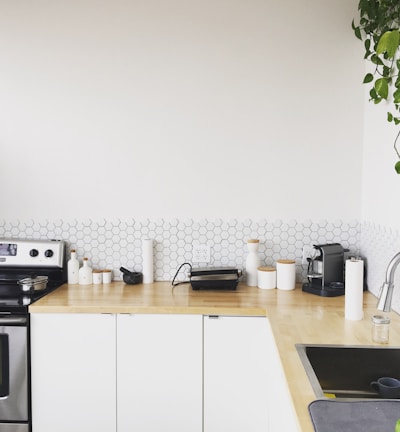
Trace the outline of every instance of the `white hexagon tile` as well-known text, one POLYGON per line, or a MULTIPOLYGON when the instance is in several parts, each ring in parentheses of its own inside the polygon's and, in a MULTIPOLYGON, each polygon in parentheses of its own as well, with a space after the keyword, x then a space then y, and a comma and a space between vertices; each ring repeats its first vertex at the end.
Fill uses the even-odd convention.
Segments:
MULTIPOLYGON (((364 256, 367 257, 366 264, 368 280, 368 289, 378 297, 380 288, 385 280, 387 266, 393 257, 400 252, 400 233, 396 230, 385 227, 368 222, 363 222, 361 233, 361 250, 364 256)), ((392 308, 400 313, 400 265, 395 274, 395 287, 392 300, 392 308)))
POLYGON ((0 237, 60 239, 66 240, 68 245, 68 257, 70 248, 76 249, 78 258, 88 257, 94 268, 112 268, 115 279, 121 279, 120 266, 136 271, 142 271, 141 240, 146 237, 154 239, 154 251, 155 279, 161 281, 171 281, 180 264, 192 261, 192 244, 208 244, 211 250, 211 261, 208 266, 235 266, 243 270, 247 253, 246 241, 250 238, 260 239, 259 255, 263 264, 272 265, 280 258, 294 259, 296 263, 296 273, 298 283, 306 280, 307 267, 302 264, 302 246, 338 242, 355 254, 360 254, 361 225, 359 221, 325 220, 318 221, 276 220, 236 220, 208 219, 194 220, 190 219, 152 220, 107 220, 98 220, 48 221, 11 221, 0 220, 0 237))

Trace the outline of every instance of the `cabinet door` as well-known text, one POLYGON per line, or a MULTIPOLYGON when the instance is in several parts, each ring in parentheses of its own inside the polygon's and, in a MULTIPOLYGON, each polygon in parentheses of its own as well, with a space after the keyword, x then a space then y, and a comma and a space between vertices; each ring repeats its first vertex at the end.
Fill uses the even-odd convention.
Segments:
POLYGON ((117 319, 117 338, 118 342, 117 365, 117 390, 118 432, 147 431, 202 432, 202 316, 174 315, 138 315, 120 314, 117 319))
POLYGON ((268 351, 269 331, 267 319, 263 317, 206 317, 204 319, 204 432, 219 432, 223 431, 236 432, 264 432, 268 431, 268 351))
POLYGON ((290 394, 288 384, 283 369, 278 350, 271 329, 271 335, 269 347, 270 375, 269 383, 270 395, 270 411, 269 428, 270 432, 276 432, 289 431, 291 432, 300 431, 292 400, 290 394))
POLYGON ((103 432, 116 431, 116 409, 115 405, 116 391, 115 385, 116 373, 116 349, 115 315, 101 314, 31 314, 32 417, 33 421, 33 432, 86 432, 90 431, 103 432))

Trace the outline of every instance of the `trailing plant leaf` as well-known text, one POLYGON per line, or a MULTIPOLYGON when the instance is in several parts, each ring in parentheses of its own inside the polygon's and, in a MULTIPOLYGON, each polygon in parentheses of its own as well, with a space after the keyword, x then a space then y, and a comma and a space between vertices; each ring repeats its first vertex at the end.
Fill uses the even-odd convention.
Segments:
POLYGON ((377 54, 387 53, 388 58, 392 58, 394 57, 399 46, 400 38, 400 34, 399 30, 391 30, 393 31, 388 31, 383 34, 380 38, 376 50, 377 54))
POLYGON ((400 89, 397 89, 393 94, 393 98, 394 102, 398 104, 399 102, 400 104, 400 89))
POLYGON ((374 86, 377 93, 380 97, 386 100, 388 97, 389 91, 388 80, 385 78, 380 78, 376 80, 374 86))
POLYGON ((363 83, 368 83, 372 82, 374 78, 373 74, 369 73, 367 73, 364 78, 363 83))
MULTIPOLYGON (((352 22, 352 28, 356 37, 364 42, 364 58, 369 61, 374 65, 373 71, 365 75, 362 82, 370 87, 369 91, 370 99, 374 104, 379 104, 383 99, 393 106, 387 114, 387 121, 397 126, 400 125, 400 31, 400 0, 359 0, 359 25, 354 19, 352 22)), ((399 158, 400 159, 400 155, 396 148, 397 140, 400 134, 400 131, 395 140, 394 148, 399 158)), ((399 165, 396 165, 396 172, 400 173, 400 160, 399 165)), ((400 428, 395 432, 400 432, 400 428)))

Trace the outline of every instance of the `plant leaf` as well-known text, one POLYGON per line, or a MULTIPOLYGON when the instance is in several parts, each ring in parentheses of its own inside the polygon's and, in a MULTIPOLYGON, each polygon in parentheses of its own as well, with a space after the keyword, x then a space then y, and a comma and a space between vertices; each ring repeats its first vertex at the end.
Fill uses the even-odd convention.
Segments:
POLYGON ((383 34, 380 38, 376 49, 377 55, 382 54, 386 52, 389 58, 393 58, 395 56, 396 52, 399 47, 400 39, 400 34, 399 30, 391 30, 393 31, 388 31, 383 34))
POLYGON ((366 84, 364 83, 369 83, 373 81, 373 77, 374 78, 372 73, 367 73, 364 78, 363 83, 366 84))
MULTIPOLYGON (((395 165, 395 169, 397 174, 400 174, 400 161, 398 161, 395 165)), ((395 430, 395 432, 400 432, 400 421, 399 419, 396 423, 395 430)))
POLYGON ((392 122, 393 121, 393 117, 392 113, 388 112, 387 115, 387 120, 388 122, 392 122))
POLYGON ((361 31, 360 27, 358 25, 357 27, 353 27, 354 32, 356 37, 360 40, 362 40, 361 31))
POLYGON ((400 102, 400 89, 398 89, 394 92, 393 93, 393 100, 395 104, 399 104, 400 102))
POLYGON ((374 87, 377 93, 381 98, 386 99, 387 99, 389 91, 388 80, 384 78, 380 78, 375 81, 374 87))
POLYGON ((377 65, 384 65, 383 61, 381 59, 378 55, 374 54, 372 54, 371 59, 370 59, 372 63, 376 64, 377 65))

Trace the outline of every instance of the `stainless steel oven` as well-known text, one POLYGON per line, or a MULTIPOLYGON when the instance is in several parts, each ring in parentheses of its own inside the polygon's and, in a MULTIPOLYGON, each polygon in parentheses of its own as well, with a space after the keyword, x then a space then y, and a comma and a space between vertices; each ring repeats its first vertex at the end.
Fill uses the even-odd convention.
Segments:
POLYGON ((65 250, 66 246, 64 241, 7 239, 0 239, 0 432, 31 432, 30 367, 30 346, 29 305, 67 281, 65 250), (45 288, 39 290, 26 292, 18 281, 27 278, 36 278, 40 276, 47 276, 48 280, 45 288))
POLYGON ((29 392, 28 361, 28 339, 29 335, 28 316, 9 315, 11 316, 0 316, 0 420, 0 430, 10 432, 28 432, 30 415, 29 408, 29 400, 28 396, 29 392))

